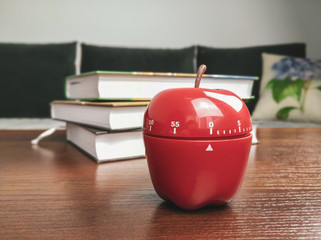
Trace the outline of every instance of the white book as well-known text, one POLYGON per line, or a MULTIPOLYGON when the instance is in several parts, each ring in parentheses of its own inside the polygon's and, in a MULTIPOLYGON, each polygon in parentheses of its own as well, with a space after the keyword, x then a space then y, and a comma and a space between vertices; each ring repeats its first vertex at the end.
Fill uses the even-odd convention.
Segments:
POLYGON ((126 130, 133 129, 142 128, 143 124, 143 118, 149 102, 97 102, 75 101, 56 101, 51 101, 51 116, 53 119, 77 123, 113 131, 126 130))
MULTIPOLYGON (((139 72, 122 72, 96 71, 73 76, 66 78, 65 93, 66 97, 70 99, 99 99, 103 100, 107 99, 124 100, 130 100, 145 99, 149 100, 161 91, 173 88, 193 88, 195 82, 196 74, 174 73, 139 72)), ((200 83, 200 88, 213 89, 225 89, 231 91, 243 99, 250 99, 252 95, 253 82, 259 78, 255 77, 230 75, 210 75, 204 74, 200 83)))
POLYGON ((75 145, 83 151, 91 156, 97 163, 103 162, 120 160, 144 157, 145 155, 145 149, 143 139, 142 130, 136 130, 120 132, 110 132, 99 129, 92 128, 83 126, 76 124, 71 123, 67 123, 66 127, 67 139, 69 141, 75 145))

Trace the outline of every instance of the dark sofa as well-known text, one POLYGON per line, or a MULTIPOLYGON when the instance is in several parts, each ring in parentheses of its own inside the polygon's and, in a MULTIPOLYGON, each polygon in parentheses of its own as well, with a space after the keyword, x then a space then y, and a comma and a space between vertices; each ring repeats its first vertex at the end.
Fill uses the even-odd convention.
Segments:
MULTIPOLYGON (((186 48, 174 49, 133 48, 117 47, 109 47, 86 44, 81 44, 81 72, 100 70, 129 71, 181 72, 194 73, 200 64, 206 64, 208 68, 206 73, 256 76, 260 77, 262 69, 261 53, 265 52, 300 57, 306 57, 305 43, 290 43, 284 44, 237 48, 216 48, 201 46, 194 46, 186 48)), ((64 99, 64 81, 66 76, 75 74, 76 70, 75 64, 77 44, 75 42, 60 44, 16 44, 0 43, 0 118, 50 117, 49 110, 49 103, 52 99, 64 99)), ((255 82, 253 93, 254 99, 247 103, 250 111, 252 112, 258 98, 260 80, 255 82)))

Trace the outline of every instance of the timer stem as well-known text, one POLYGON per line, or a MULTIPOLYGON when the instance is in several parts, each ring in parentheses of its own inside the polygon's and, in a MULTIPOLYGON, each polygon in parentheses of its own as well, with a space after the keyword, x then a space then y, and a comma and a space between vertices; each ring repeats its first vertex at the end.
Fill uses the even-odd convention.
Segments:
POLYGON ((207 69, 206 65, 202 64, 198 69, 198 70, 195 82, 195 88, 199 88, 200 83, 202 76, 206 70, 207 69))

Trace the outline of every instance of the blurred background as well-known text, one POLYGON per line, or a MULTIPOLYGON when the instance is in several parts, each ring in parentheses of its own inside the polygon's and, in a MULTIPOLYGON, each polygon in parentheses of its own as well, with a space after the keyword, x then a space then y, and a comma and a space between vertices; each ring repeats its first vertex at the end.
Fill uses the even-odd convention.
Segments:
POLYGON ((184 47, 197 44, 212 47, 238 47, 295 42, 305 42, 307 46, 307 56, 313 58, 321 58, 321 33, 319 25, 321 21, 321 0, 315 0, 241 0, 199 0, 195 1, 173 0, 154 1, 150 0, 138 0, 134 1, 126 0, 57 0, 53 1, 45 0, 0 0, 0 42, 29 43, 48 43, 76 41, 92 44, 112 46, 141 47, 169 48, 184 47))

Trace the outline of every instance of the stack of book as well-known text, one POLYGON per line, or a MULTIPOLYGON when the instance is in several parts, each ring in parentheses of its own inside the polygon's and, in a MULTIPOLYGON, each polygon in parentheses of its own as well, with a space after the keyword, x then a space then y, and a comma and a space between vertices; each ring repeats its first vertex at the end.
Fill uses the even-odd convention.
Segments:
MULTIPOLYGON (((73 76, 66 78, 65 89, 66 101, 60 101, 58 100, 51 102, 51 116, 53 119, 66 121, 67 140, 95 159, 98 162, 102 162, 143 157, 145 153, 142 133, 143 119, 149 100, 159 92, 166 89, 175 88, 193 87, 194 85, 196 74, 164 73, 136 72, 122 72, 96 71, 73 76)), ((250 99, 254 80, 258 79, 254 77, 221 75, 208 75, 204 74, 202 79, 200 87, 210 89, 226 89, 235 93, 243 99, 250 99)))

